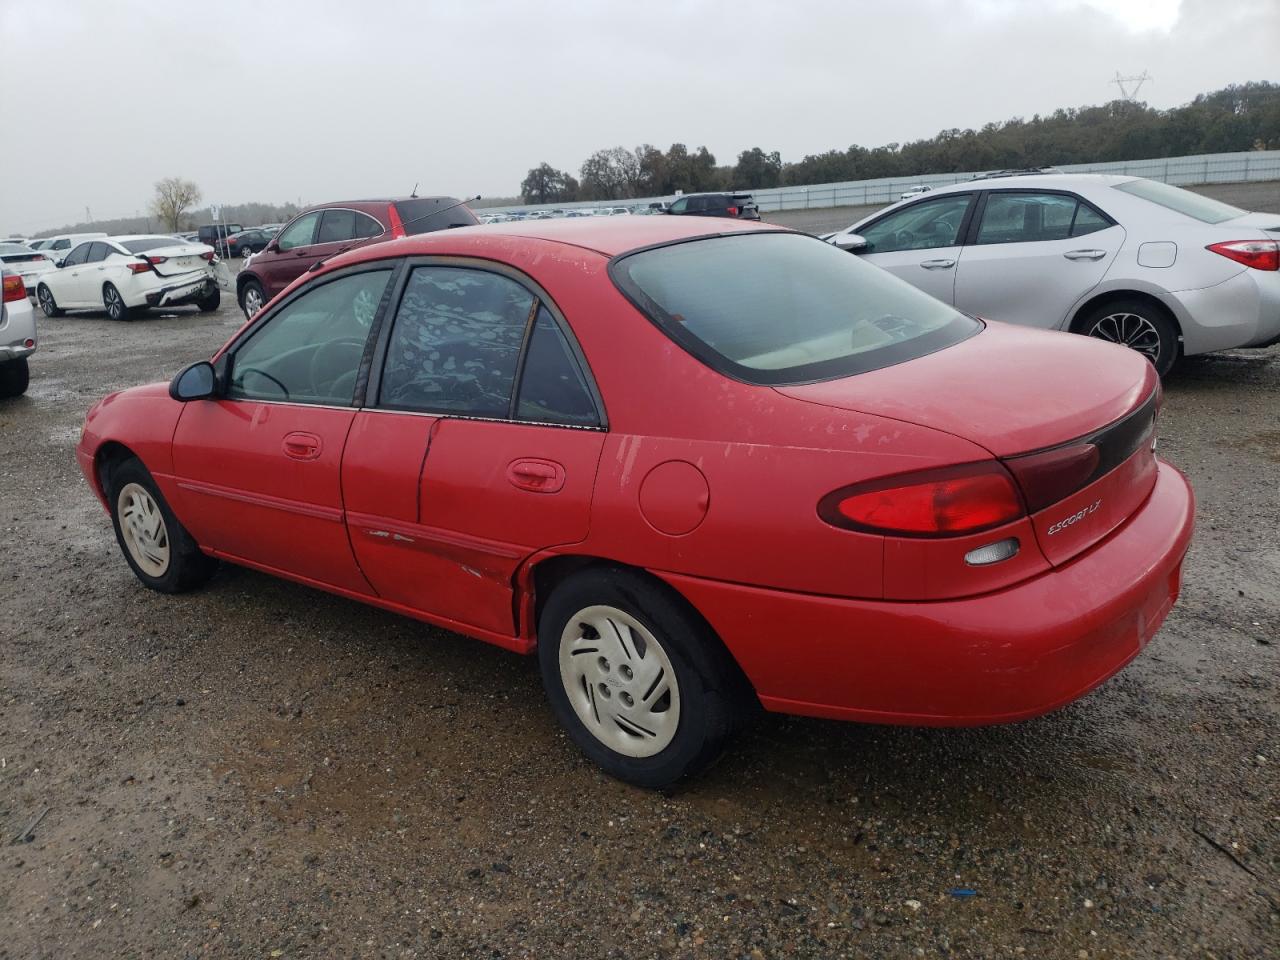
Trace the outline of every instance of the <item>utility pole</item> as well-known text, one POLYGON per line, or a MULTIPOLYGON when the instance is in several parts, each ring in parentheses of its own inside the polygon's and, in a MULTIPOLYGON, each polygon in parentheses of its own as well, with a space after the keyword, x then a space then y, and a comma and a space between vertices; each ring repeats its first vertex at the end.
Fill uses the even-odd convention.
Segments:
POLYGON ((1118 70, 1114 78, 1109 82, 1117 85, 1121 94, 1121 99, 1127 102, 1134 102, 1141 88, 1146 81, 1153 79, 1145 69, 1140 75, 1128 76, 1122 76, 1118 70), (1135 84, 1131 90, 1125 84, 1135 84))

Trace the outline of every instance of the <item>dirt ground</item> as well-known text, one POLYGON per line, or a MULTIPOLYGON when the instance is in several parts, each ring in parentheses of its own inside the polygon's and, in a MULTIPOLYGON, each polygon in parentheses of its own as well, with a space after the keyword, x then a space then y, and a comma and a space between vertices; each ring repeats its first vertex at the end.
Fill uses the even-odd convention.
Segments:
POLYGON ((1200 516, 1180 602, 1142 657, 1095 693, 1053 715, 1013 726, 974 730, 898 729, 764 716, 705 777, 673 794, 647 793, 608 779, 579 756, 549 716, 533 660, 260 574, 225 567, 203 591, 173 598, 144 590, 118 555, 107 518, 79 475, 72 453, 85 409, 106 391, 170 376, 187 361, 208 356, 241 322, 231 302, 215 314, 175 311, 117 325, 94 313, 43 322, 28 396, 0 406, 0 842, 0 958, 205 957, 721 958, 874 957, 1256 958, 1280 956, 1280 508, 1280 347, 1194 361, 1168 383, 1159 450, 1193 480, 1200 516))

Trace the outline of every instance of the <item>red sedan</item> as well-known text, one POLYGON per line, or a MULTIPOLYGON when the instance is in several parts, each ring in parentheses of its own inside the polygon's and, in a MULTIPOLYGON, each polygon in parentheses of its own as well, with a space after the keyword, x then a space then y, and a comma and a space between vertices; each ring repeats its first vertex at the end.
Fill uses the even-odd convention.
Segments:
POLYGON ((1151 364, 1134 352, 1081 337, 977 321, 815 238, 763 225, 685 217, 547 221, 465 228, 368 246, 331 260, 278 295, 211 360, 190 365, 170 382, 113 393, 90 410, 76 455, 89 482, 111 515, 124 557, 145 585, 170 593, 200 585, 223 559, 367 602, 539 658, 551 707, 584 752, 612 774, 649 787, 672 783, 710 762, 753 701, 780 712, 895 724, 982 725, 1031 717, 1070 702, 1118 671, 1148 643, 1176 599, 1193 520, 1193 495, 1184 477, 1154 455, 1160 388, 1151 364))

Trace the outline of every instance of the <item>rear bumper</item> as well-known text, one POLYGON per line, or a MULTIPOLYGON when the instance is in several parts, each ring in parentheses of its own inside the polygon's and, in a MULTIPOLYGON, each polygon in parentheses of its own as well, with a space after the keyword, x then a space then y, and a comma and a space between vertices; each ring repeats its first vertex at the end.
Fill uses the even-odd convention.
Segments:
POLYGON ((145 294, 146 304, 151 307, 189 304, 211 295, 216 288, 216 283, 211 277, 199 276, 194 279, 184 280, 170 284, 145 294))
POLYGON ((1246 269, 1224 282, 1208 288, 1171 293, 1183 330, 1183 350, 1187 356, 1216 350, 1266 346, 1280 338, 1280 272, 1246 269))
POLYGON ((913 603, 838 599, 754 588, 659 573, 704 615, 740 663, 766 708, 780 712, 868 722, 920 725, 979 725, 1013 721, 1045 713, 1078 698, 1122 669, 1152 638, 1179 594, 1182 563, 1193 532, 1194 499, 1190 486, 1177 470, 1161 462, 1155 487, 1141 508, 1105 540, 1062 567, 1009 588, 962 600, 913 603))

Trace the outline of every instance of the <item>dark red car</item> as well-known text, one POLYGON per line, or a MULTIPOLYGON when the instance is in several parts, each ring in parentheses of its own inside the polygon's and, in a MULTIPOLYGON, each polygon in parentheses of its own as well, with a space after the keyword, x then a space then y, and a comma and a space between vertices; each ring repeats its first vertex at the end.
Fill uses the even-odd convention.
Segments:
POLYGON ((1033 716, 1074 700, 1118 671, 1148 643, 1176 599, 1193 523, 1193 495, 1184 477, 1154 455, 1160 387, 1150 363, 1132 351, 1085 338, 975 320, 815 238, 766 226, 693 217, 558 220, 471 228, 383 243, 336 257, 280 295, 214 356, 163 382, 112 394, 90 409, 76 455, 90 484, 111 515, 124 557, 145 585, 169 593, 197 586, 225 559, 420 619, 526 654, 537 650, 551 706, 582 750, 611 773, 641 785, 666 785, 711 761, 753 699, 772 711, 883 723, 942 725, 989 724, 1033 716))
POLYGON ((478 223, 476 217, 462 201, 447 197, 409 197, 411 198, 332 202, 311 207, 301 212, 285 225, 265 246, 237 276, 237 300, 248 319, 295 279, 323 260, 367 244, 478 223))

